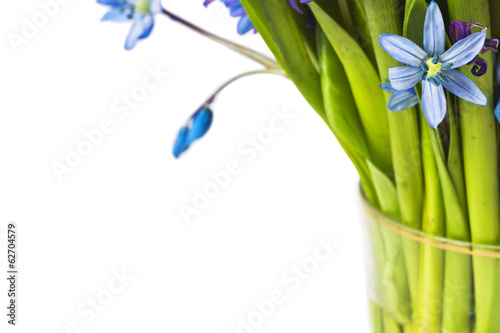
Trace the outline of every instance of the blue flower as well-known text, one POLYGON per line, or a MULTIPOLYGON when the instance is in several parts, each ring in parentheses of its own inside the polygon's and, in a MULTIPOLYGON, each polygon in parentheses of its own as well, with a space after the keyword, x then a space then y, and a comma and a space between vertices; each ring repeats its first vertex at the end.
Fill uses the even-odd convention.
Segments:
POLYGON ((188 149, 193 142, 199 139, 205 135, 211 127, 213 116, 213 112, 207 107, 203 107, 193 114, 190 118, 186 126, 182 127, 179 132, 175 143, 173 149, 173 155, 177 158, 188 149))
POLYGON ((111 7, 110 11, 106 13, 102 19, 104 21, 134 21, 125 43, 125 49, 129 50, 133 49, 139 39, 147 38, 150 34, 154 25, 154 16, 161 12, 161 0, 97 0, 97 3, 103 4, 111 7))
POLYGON ((390 82, 386 82, 388 83, 381 84, 380 87, 389 93, 394 95, 389 99, 388 106, 387 104, 388 109, 394 112, 398 112, 412 107, 418 104, 419 101, 414 88, 413 87, 409 89, 405 90, 398 90, 394 89, 390 82))
POLYGON ((446 98, 443 87, 457 96, 472 103, 480 105, 487 105, 487 99, 473 81, 455 69, 469 63, 477 56, 484 46, 486 38, 486 32, 477 32, 459 41, 443 54, 446 38, 443 18, 438 6, 433 0, 427 10, 424 26, 424 50, 408 39, 392 34, 383 34, 379 36, 379 42, 383 49, 387 52, 396 60, 410 66, 393 67, 389 69, 389 79, 393 87, 398 90, 406 90, 415 86, 418 82, 422 80, 422 109, 429 124, 435 129, 441 123, 446 114, 446 98))
MULTIPOLYGON (((303 14, 303 12, 299 7, 299 0, 289 0, 289 4, 296 10, 300 13, 303 14)), ((300 3, 309 3, 315 0, 300 0, 300 3)))
MULTIPOLYGON (((256 30, 249 17, 245 11, 240 1, 241 0, 219 0, 223 3, 230 9, 230 15, 233 17, 241 17, 238 24, 237 29, 238 34, 243 35, 252 30, 256 31, 256 30)), ((206 7, 216 0, 205 0, 204 5, 206 7)))

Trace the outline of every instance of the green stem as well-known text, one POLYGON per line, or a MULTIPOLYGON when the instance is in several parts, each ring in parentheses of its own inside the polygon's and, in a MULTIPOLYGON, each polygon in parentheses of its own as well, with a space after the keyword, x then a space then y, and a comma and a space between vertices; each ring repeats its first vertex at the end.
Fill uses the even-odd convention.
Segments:
POLYGON ((383 328, 383 313, 382 308, 373 302, 370 302, 370 309, 372 324, 372 333, 384 333, 383 328))
MULTIPOLYGON (((445 251, 445 275, 444 279, 442 328, 443 332, 469 333, 471 325, 472 278, 472 261, 470 256, 452 251, 445 251)), ((464 199, 461 194, 460 186, 463 175, 455 170, 461 161, 450 162, 454 158, 452 153, 454 143, 453 134, 450 135, 450 145, 448 165, 448 171, 438 131, 433 131, 431 140, 443 190, 444 204, 446 215, 446 238, 470 243, 470 234, 464 206, 464 199), (454 178, 452 172, 456 173, 454 178)), ((456 127, 450 102, 448 102, 450 116, 450 133, 456 127)))
MULTIPOLYGON (((447 164, 450 176, 455 188, 464 213, 467 214, 467 200, 465 184, 461 143, 458 127, 458 120, 454 108, 454 99, 448 93, 447 101, 449 121, 449 147, 447 164)), ((467 233, 467 239, 460 239, 466 241, 470 241, 470 235, 467 233)))
MULTIPOLYGON (((387 110, 388 115, 393 163, 396 183, 401 211, 401 217, 404 224, 416 229, 420 229, 422 221, 423 183, 422 166, 420 148, 419 128, 416 109, 413 108, 404 112, 396 113, 387 110)), ((402 34, 402 24, 398 15, 386 15, 382 21, 378 13, 392 13, 394 9, 399 7, 397 0, 378 1, 364 0, 365 10, 373 44, 376 45, 375 50, 380 76, 382 82, 388 82, 388 68, 401 65, 383 50, 378 44, 379 34, 386 33, 402 34)), ((415 307, 418 292, 419 270, 419 243, 404 239, 404 251, 410 290, 411 301, 415 307)), ((391 96, 385 92, 386 102, 391 96)))
POLYGON ((384 333, 401 333, 401 329, 396 320, 389 315, 390 314, 385 313, 384 316, 384 333))
POLYGON ((472 273, 472 261, 469 255, 458 253, 451 251, 446 251, 445 256, 445 279, 443 297, 443 313, 442 326, 443 332, 464 333, 469 333, 471 328, 472 273))
MULTIPOLYGON (((444 264, 444 251, 427 244, 421 244, 421 251, 420 281, 419 292, 418 307, 414 318, 417 328, 416 333, 441 333, 441 327, 442 302, 443 290, 444 264)), ((422 230, 429 235, 444 236, 445 230, 445 218, 442 189, 438 174, 435 157, 432 149, 423 151, 424 172, 425 184, 425 199, 422 230)), ((422 128, 422 142, 431 142, 430 133, 431 129, 422 116, 421 126, 422 128)))
POLYGON ((251 59, 261 64, 267 68, 281 68, 281 66, 275 61, 259 53, 244 46, 237 44, 218 36, 211 33, 199 27, 184 19, 164 8, 163 7, 162 13, 174 21, 179 23, 192 30, 200 34, 205 37, 225 46, 230 49, 251 59))
POLYGON ((213 103, 216 98, 223 90, 236 81, 246 77, 256 75, 263 74, 267 74, 280 75, 289 78, 286 74, 283 69, 279 68, 280 69, 271 68, 269 69, 259 70, 243 73, 232 78, 226 82, 215 91, 202 105, 202 107, 207 107, 213 103))
MULTIPOLYGON (((490 106, 480 106, 472 104, 460 99, 459 106, 464 162, 465 176, 472 241, 480 244, 499 245, 500 218, 498 172, 498 149, 496 127, 496 122, 493 113, 494 98, 493 79, 493 70, 489 70, 484 76, 478 78, 471 75, 469 67, 462 67, 462 71, 474 80, 477 85, 486 94, 490 106)), ((476 313, 476 333, 487 333, 494 332, 491 325, 498 321, 497 317, 500 310, 494 303, 494 295, 492 291, 498 288, 499 281, 496 274, 496 261, 493 259, 473 257, 476 313)), ((466 1, 460 0, 448 0, 450 15, 450 20, 460 20, 468 22, 477 22, 489 27, 490 23, 489 0, 466 1)), ((491 54, 482 55, 492 65, 492 59, 491 54)))

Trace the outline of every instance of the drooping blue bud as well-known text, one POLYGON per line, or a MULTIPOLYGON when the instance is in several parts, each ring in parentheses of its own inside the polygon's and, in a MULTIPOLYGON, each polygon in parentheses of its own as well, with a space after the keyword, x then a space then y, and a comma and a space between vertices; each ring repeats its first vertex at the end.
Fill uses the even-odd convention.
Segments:
POLYGON ((193 142, 203 137, 209 130, 211 126, 213 118, 213 112, 207 107, 203 107, 197 111, 192 115, 188 121, 187 125, 181 128, 178 134, 173 150, 173 155, 177 158, 188 149, 193 142))

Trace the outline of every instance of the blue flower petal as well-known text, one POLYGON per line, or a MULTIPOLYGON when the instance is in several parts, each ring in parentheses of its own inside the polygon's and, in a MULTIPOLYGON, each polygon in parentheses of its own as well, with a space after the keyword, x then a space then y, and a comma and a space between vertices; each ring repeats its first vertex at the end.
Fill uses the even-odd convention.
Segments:
POLYGON ((253 29, 254 29, 254 27, 249 17, 250 16, 244 15, 246 16, 242 16, 239 22, 238 21, 237 30, 238 34, 243 35, 253 29))
POLYGON ((235 17, 246 15, 246 13, 242 5, 240 4, 241 5, 234 6, 230 8, 230 16, 235 17))
POLYGON ((179 132, 173 148, 173 154, 175 158, 179 158, 179 156, 189 148, 190 144, 187 139, 188 134, 188 130, 186 127, 182 127, 179 132))
POLYGON ((143 29, 143 33, 141 34, 139 38, 142 39, 147 38, 151 33, 154 26, 154 17, 151 15, 146 15, 142 20, 143 29))
POLYGON ((397 112, 401 111, 412 107, 418 104, 419 102, 418 98, 415 93, 412 93, 407 90, 402 91, 397 91, 390 99, 387 106, 390 111, 397 112))
POLYGON ((191 123, 189 127, 188 140, 190 145, 194 141, 202 137, 207 133, 211 126, 213 118, 213 113, 210 109, 202 108, 193 115, 191 119, 191 123))
POLYGON ((446 104, 446 99, 442 85, 436 86, 425 79, 422 83, 422 109, 425 117, 430 126, 436 129, 438 125, 442 122, 446 114, 447 107, 446 104))
POLYGON ((390 82, 386 82, 386 83, 381 84, 378 86, 387 92, 391 94, 393 94, 397 92, 397 90, 393 88, 390 82))
POLYGON ((458 97, 475 104, 482 105, 487 105, 488 102, 486 97, 483 93, 472 80, 465 75, 460 72, 453 69, 442 72, 449 78, 449 82, 443 82, 443 86, 449 91, 458 97))
POLYGON ((500 102, 499 102, 496 107, 494 111, 494 114, 498 122, 499 121, 500 123, 500 102))
POLYGON ((444 50, 446 38, 444 21, 440 10, 436 2, 432 1, 427 9, 424 26, 424 35, 423 37, 424 49, 430 56, 442 54, 444 50))
POLYGON ((123 21, 130 20, 133 13, 133 11, 131 7, 115 7, 109 11, 103 16, 101 20, 104 21, 123 21))
POLYGON ((411 88, 415 86, 421 79, 422 69, 418 67, 406 66, 397 67, 389 68, 389 78, 392 85, 396 90, 406 90, 411 88))
MULTIPOLYGON (((241 0, 220 0, 225 6, 229 8, 231 17, 241 17, 238 23, 237 32, 242 35, 248 32, 253 29, 256 33, 256 30, 251 21, 240 1, 241 0)), ((215 1, 216 0, 205 0, 204 5, 206 6, 215 1)), ((152 0, 155 1, 162 1, 160 0, 152 0)))
POLYGON ((486 31, 475 33, 457 42, 440 57, 439 60, 442 63, 453 63, 453 66, 450 68, 455 68, 460 67, 472 61, 479 53, 482 49, 484 45, 486 38, 486 31))
POLYGON ((388 53, 396 60, 403 63, 416 67, 418 67, 422 61, 424 61, 428 56, 426 52, 413 42, 403 37, 397 35, 391 34, 381 34, 379 37, 379 42, 383 49, 388 53))
MULTIPOLYGON (((497 65, 496 68, 496 80, 497 84, 499 84, 500 86, 500 66, 497 65)), ((498 55, 494 59, 498 65, 499 63, 500 65, 500 55, 498 55)))
POLYGON ((125 0, 97 0, 97 3, 103 5, 111 6, 113 7, 125 5, 128 2, 125 0))
POLYGON ((202 108, 193 114, 190 119, 189 124, 180 129, 173 150, 173 155, 177 158, 190 147, 191 144, 202 137, 207 133, 211 126, 213 118, 213 114, 211 110, 207 108, 202 108))
POLYGON ((151 0, 150 3, 151 3, 150 8, 150 12, 153 16, 161 12, 162 10, 162 5, 161 1, 163 0, 151 0))
POLYGON ((136 17, 127 37, 125 44, 125 49, 128 50, 132 50, 141 36, 144 32, 143 19, 144 14, 140 14, 142 15, 136 15, 136 17))
POLYGON ((237 5, 241 5, 240 0, 221 0, 221 2, 222 2, 228 7, 236 6, 237 5))

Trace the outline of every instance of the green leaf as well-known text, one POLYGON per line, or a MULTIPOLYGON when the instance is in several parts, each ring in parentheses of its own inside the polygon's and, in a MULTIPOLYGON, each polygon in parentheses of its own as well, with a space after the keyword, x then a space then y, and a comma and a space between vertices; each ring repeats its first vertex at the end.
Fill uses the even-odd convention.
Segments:
POLYGON ((282 66, 285 71, 287 71, 283 58, 278 46, 275 41, 268 23, 267 22, 264 14, 258 0, 240 0, 246 12, 259 33, 275 57, 278 63, 282 66))
POLYGON ((391 180, 371 162, 367 160, 367 164, 370 170, 376 192, 378 196, 380 203, 381 210, 386 214, 394 219, 399 220, 400 216, 400 209, 398 197, 397 192, 395 186, 391 180))
POLYGON ((307 27, 299 27, 292 11, 292 9, 287 1, 265 0, 259 0, 260 4, 275 40, 281 52, 288 74, 299 90, 312 107, 325 119, 325 115, 319 75, 310 59, 308 52, 303 39, 301 28, 307 29, 307 27))
MULTIPOLYGON (((443 314, 442 327, 443 331, 452 332, 468 332, 468 328, 470 319, 472 287, 472 271, 471 256, 457 253, 451 251, 447 251, 445 261, 444 290, 443 299, 451 300, 443 303, 443 314)), ((452 178, 446 167, 445 158, 443 153, 438 131, 434 131, 426 123, 425 126, 428 131, 433 131, 432 135, 432 149, 427 145, 423 148, 433 150, 441 182, 443 195, 446 220, 446 237, 452 239, 466 242, 470 242, 470 236, 468 223, 464 208, 452 178)), ((452 154, 452 147, 450 144, 450 157, 452 154)), ((457 129, 455 125, 450 124, 452 128, 457 129)), ((449 111, 451 116, 453 112, 452 109, 449 111)), ((449 121, 456 121, 452 117, 449 121)), ((450 143, 454 142, 450 138, 450 143)))
POLYGON ((490 4, 491 12, 492 13, 491 17, 496 19, 491 20, 492 28, 492 34, 495 38, 499 38, 500 34, 500 20, 498 20, 498 16, 500 15, 500 1, 496 0, 490 0, 490 4))
POLYGON ((348 1, 346 0, 338 0, 339 5, 341 14, 343 19, 343 26, 346 31, 352 36, 354 36, 354 25, 350 10, 348 1))
MULTIPOLYGON (((385 260, 382 272, 381 279, 383 303, 386 311, 400 322, 406 324, 410 323, 411 301, 406 270, 404 246, 401 236, 385 227, 381 225, 380 230, 383 238, 385 249, 385 260)), ((396 187, 390 179, 372 163, 367 160, 366 162, 370 170, 375 190, 379 199, 382 212, 396 220, 400 219, 400 207, 396 187)), ((400 332, 399 328, 396 324, 391 332, 400 332)))
POLYGON ((349 84, 348 80, 339 58, 331 46, 325 34, 318 27, 318 42, 320 66, 320 74, 324 99, 325 111, 333 132, 342 139, 349 148, 358 152, 365 158, 369 157, 365 136, 363 130, 349 84))
POLYGON ((349 147, 344 143, 340 137, 336 137, 339 143, 346 153, 355 167, 359 175, 364 194, 365 194, 368 201, 372 203, 375 207, 379 208, 379 203, 375 189, 373 185, 373 181, 369 170, 365 160, 360 154, 354 151, 351 151, 349 147))
POLYGON ((313 14, 307 11, 303 14, 301 14, 293 9, 292 12, 295 21, 300 29, 299 30, 305 47, 311 61, 317 72, 319 73, 319 61, 317 52, 316 33, 316 28, 310 27, 309 20, 314 19, 313 14))
POLYGON ((391 172, 392 168, 391 151, 385 101, 382 90, 379 86, 380 82, 377 73, 366 55, 353 38, 336 22, 317 4, 313 2, 309 5, 322 28, 343 65, 355 100, 371 154, 372 162, 385 172, 391 172))
POLYGON ((403 35, 408 38, 414 42, 418 45, 423 45, 423 29, 427 8, 427 4, 425 0, 406 0, 405 13, 404 25, 403 30, 403 35))
POLYGON ((365 10, 362 0, 354 0, 349 2, 349 7, 351 11, 354 22, 354 30, 355 38, 360 46, 365 52, 370 60, 372 64, 377 71, 375 54, 374 47, 375 46, 370 37, 370 33, 369 29, 368 22, 365 10))

